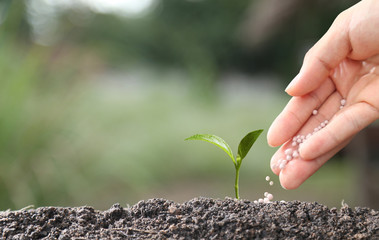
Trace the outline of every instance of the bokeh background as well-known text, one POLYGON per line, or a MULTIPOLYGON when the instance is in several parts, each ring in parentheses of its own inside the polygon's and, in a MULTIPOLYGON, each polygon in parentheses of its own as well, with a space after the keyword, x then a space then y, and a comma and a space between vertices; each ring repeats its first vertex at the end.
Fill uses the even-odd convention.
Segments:
POLYGON ((225 139, 235 151, 240 140, 247 132, 261 128, 266 129, 242 164, 240 184, 241 197, 252 200, 262 197, 265 190, 273 193, 276 200, 318 201, 331 207, 340 207, 342 199, 351 206, 374 206, 361 191, 373 182, 362 183, 359 161, 350 160, 356 156, 362 158, 361 154, 340 153, 297 190, 284 191, 269 168, 269 161, 275 149, 268 147, 265 136, 271 123, 289 99, 283 90, 299 69, 305 52, 322 36, 339 13, 358 1, 348 0, 285 0, 112 0, 0 0, 0 209, 18 209, 29 205, 40 206, 72 206, 91 205, 98 209, 107 209, 115 202, 132 205, 140 200, 159 197, 181 202, 200 196, 219 198, 234 196, 234 166, 225 153, 213 146, 199 142, 184 142, 185 138, 197 133, 215 134, 225 139), (264 179, 268 175, 275 181, 271 188, 264 179))

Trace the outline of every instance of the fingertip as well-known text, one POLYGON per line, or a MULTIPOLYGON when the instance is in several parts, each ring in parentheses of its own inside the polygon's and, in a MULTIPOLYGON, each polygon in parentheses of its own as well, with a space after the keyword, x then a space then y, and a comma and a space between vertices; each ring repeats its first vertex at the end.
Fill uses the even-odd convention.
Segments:
POLYGON ((293 97, 300 96, 302 96, 312 91, 316 88, 316 86, 312 86, 310 89, 310 84, 306 81, 305 80, 309 74, 306 72, 308 71, 305 66, 303 64, 303 66, 299 73, 295 77, 286 88, 285 91, 287 94, 293 97), (304 69, 305 67, 305 70, 302 70, 304 69))
POLYGON ((275 142, 276 138, 275 140, 275 134, 273 134, 272 125, 269 129, 266 138, 267 136, 267 142, 270 147, 276 147, 280 145, 276 140, 275 142))
POLYGON ((272 138, 267 137, 267 142, 270 147, 277 147, 280 145, 278 144, 271 139, 272 138))
POLYGON ((273 173, 278 176, 280 172, 280 171, 277 166, 276 153, 272 156, 272 157, 270 161, 270 167, 273 173))
POLYGON ((280 170, 279 179, 280 183, 282 188, 286 190, 290 190, 297 189, 301 184, 301 182, 297 181, 295 181, 289 178, 289 176, 285 173, 285 169, 284 168, 281 172, 280 170))
POLYGON ((279 178, 281 186, 285 189, 290 190, 296 189, 314 173, 318 168, 314 169, 315 163, 317 166, 317 162, 305 161, 301 159, 297 159, 291 161, 286 165, 284 169, 282 169, 279 175, 279 178))
POLYGON ((299 153, 300 157, 304 160, 311 160, 317 158, 314 156, 317 151, 310 151, 310 144, 308 143, 303 143, 299 148, 299 153))
POLYGON ((275 165, 271 165, 271 169, 274 174, 278 176, 279 176, 280 172, 280 169, 279 171, 275 165))
POLYGON ((301 74, 300 73, 296 75, 294 79, 290 82, 288 86, 286 87, 285 92, 291 96, 296 96, 293 94, 296 94, 296 86, 299 81, 301 77, 301 74))
POLYGON ((283 130, 283 126, 285 126, 286 119, 285 121, 282 116, 282 112, 274 121, 270 127, 267 133, 267 141, 270 147, 277 147, 281 145, 288 139, 287 135, 288 135, 287 131, 283 130))
POLYGON ((288 86, 285 90, 285 92, 289 95, 293 97, 294 96, 299 96, 299 94, 296 94, 296 91, 294 91, 292 85, 289 89, 288 86))
POLYGON ((336 148, 329 152, 322 155, 317 158, 310 161, 304 161, 304 159, 298 159, 290 161, 285 167, 285 168, 280 171, 279 175, 279 179, 281 186, 285 189, 289 190, 296 189, 299 187, 311 176, 327 161, 336 153, 343 147, 347 144, 348 140, 336 148))
POLYGON ((288 190, 288 189, 285 183, 287 183, 282 179, 284 178, 281 170, 279 174, 279 179, 281 187, 286 190, 288 190))

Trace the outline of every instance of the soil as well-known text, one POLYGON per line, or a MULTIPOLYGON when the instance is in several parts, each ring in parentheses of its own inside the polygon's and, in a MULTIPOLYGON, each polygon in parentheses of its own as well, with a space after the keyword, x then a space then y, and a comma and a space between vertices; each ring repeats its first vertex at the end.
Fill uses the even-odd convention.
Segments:
POLYGON ((329 208, 321 204, 295 201, 287 202, 260 203, 256 204, 247 200, 196 198, 181 204, 163 199, 153 199, 139 202, 133 206, 124 208, 117 204, 105 211, 99 211, 87 206, 70 208, 66 207, 44 207, 33 209, 0 212, 0 229, 1 239, 142 239, 281 239, 379 239, 379 212, 372 209, 356 207, 354 210, 345 205, 341 209, 329 208))

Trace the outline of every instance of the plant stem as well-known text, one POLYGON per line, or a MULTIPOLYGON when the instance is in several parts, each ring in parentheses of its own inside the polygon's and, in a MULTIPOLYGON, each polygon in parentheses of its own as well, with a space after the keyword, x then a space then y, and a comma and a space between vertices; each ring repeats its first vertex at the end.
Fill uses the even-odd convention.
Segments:
POLYGON ((235 167, 236 171, 235 182, 235 195, 238 200, 239 198, 239 175, 240 165, 236 165, 235 167))

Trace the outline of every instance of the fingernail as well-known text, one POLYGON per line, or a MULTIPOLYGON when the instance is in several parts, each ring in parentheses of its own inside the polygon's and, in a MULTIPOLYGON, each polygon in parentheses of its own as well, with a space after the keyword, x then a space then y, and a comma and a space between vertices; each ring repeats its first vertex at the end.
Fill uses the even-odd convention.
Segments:
MULTIPOLYGON (((289 190, 288 189, 284 187, 281 181, 279 180, 280 182, 281 187, 285 190, 289 190)), ((282 171, 281 171, 279 175, 279 179, 280 179, 281 179, 282 171)))
POLYGON ((289 189, 285 188, 282 184, 281 186, 284 190, 288 190, 289 189))
POLYGON ((266 136, 268 144, 270 147, 273 147, 271 143, 271 137, 272 139, 271 135, 272 137, 271 130, 272 132, 271 128, 272 130, 272 124, 267 132, 267 136, 266 136))
POLYGON ((300 73, 296 75, 294 79, 290 82, 288 86, 286 87, 285 92, 289 92, 287 91, 295 85, 298 80, 300 76, 300 73))

